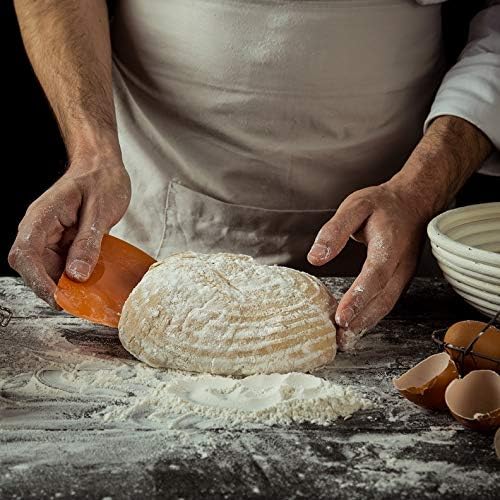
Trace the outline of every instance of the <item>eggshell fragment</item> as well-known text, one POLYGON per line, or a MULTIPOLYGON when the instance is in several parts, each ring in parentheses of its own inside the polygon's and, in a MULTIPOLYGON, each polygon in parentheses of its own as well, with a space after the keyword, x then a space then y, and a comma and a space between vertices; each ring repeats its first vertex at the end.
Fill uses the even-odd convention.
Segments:
POLYGON ((500 375, 491 370, 476 370, 471 372, 463 378, 455 380, 450 383, 445 393, 445 399, 447 405, 455 419, 467 427, 478 430, 490 430, 500 426, 500 375))
POLYGON ((434 410, 441 409, 446 409, 446 404, 444 396, 446 388, 450 382, 458 377, 458 372, 455 364, 447 353, 444 352, 430 356, 393 381, 394 386, 404 397, 416 404, 425 408, 434 410))
POLYGON ((497 457, 500 459, 500 427, 495 434, 494 444, 496 452, 497 457))
MULTIPOLYGON (((453 324, 447 331, 444 337, 444 342, 448 343, 460 348, 467 348, 481 330, 485 328, 487 324, 483 322, 470 320, 466 320, 453 324)), ((474 344, 472 350, 476 353, 495 358, 500 360, 500 330, 494 326, 490 326, 479 338, 474 344)), ((479 369, 500 371, 500 364, 471 354, 464 356, 464 373, 479 369)), ((446 347, 447 352, 456 363, 460 363, 461 354, 457 351, 446 347)))

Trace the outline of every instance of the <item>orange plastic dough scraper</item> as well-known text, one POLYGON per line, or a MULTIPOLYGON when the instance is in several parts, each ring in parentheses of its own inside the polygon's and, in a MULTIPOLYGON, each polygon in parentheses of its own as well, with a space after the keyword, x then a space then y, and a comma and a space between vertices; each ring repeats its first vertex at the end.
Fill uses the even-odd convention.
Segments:
POLYGON ((65 273, 61 276, 54 296, 57 303, 68 313, 91 321, 100 324, 116 328, 118 324, 123 305, 132 290, 142 278, 152 264, 157 261, 136 247, 118 238, 106 234, 102 241, 100 254, 96 267, 88 280, 82 283, 71 280, 65 273))

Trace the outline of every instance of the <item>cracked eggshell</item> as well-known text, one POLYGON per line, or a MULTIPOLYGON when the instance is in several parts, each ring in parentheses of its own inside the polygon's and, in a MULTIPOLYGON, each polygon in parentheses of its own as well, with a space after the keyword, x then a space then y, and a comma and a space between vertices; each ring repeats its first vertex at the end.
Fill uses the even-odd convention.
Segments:
POLYGON ((455 379, 458 377, 457 367, 450 357, 445 351, 428 357, 405 373, 398 378, 394 379, 393 383, 396 388, 405 398, 422 407, 433 410, 446 409, 445 394, 446 387, 455 379))
POLYGON ((475 370, 470 373, 461 379, 453 380, 446 390, 445 397, 446 403, 454 418, 468 428, 485 431, 494 429, 500 426, 500 375, 491 370, 475 370))
MULTIPOLYGON (((481 330, 486 327, 486 323, 479 321, 467 320, 458 322, 449 327, 444 337, 444 342, 462 348, 466 348, 474 339, 481 330)), ((473 351, 483 355, 495 358, 500 359, 500 330, 494 326, 490 326, 481 336, 473 346, 473 351)), ((464 371, 469 372, 473 370, 498 370, 499 366, 495 362, 470 355, 464 357, 464 371)), ((459 362, 460 357, 460 353, 450 348, 445 349, 455 362, 459 362)))

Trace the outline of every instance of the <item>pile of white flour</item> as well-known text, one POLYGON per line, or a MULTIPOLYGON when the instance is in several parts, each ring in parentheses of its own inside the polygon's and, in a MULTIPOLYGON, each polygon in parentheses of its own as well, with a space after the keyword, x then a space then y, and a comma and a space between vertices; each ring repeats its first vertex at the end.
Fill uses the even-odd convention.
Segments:
POLYGON ((315 376, 299 373, 263 375, 250 376, 243 379, 233 379, 225 377, 207 375, 193 376, 170 372, 171 381, 160 383, 147 394, 138 396, 127 408, 119 407, 104 413, 104 419, 123 419, 146 410, 150 419, 163 419, 174 414, 184 415, 192 414, 211 419, 221 420, 227 426, 239 426, 249 422, 271 424, 289 424, 293 422, 310 422, 325 425, 339 417, 348 418, 356 411, 369 406, 369 402, 356 393, 349 387, 341 386, 315 376))
POLYGON ((267 424, 286 424, 308 422, 325 425, 340 417, 347 418, 358 410, 370 407, 371 403, 348 386, 343 386, 315 376, 301 373, 256 375, 240 379, 207 375, 192 375, 179 372, 158 370, 134 362, 118 367, 103 368, 100 362, 78 364, 72 371, 56 369, 42 369, 32 376, 26 385, 18 390, 47 394, 57 392, 59 397, 90 397, 107 400, 107 404, 94 415, 108 421, 151 421, 174 429, 188 417, 192 423, 209 420, 214 425, 225 427, 241 427, 248 423, 267 424))

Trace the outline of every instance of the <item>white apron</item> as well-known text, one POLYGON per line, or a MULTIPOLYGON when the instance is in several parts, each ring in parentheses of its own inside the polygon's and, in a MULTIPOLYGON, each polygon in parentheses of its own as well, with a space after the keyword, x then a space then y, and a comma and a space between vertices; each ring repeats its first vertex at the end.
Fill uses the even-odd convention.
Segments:
MULTIPOLYGON (((384 182, 400 169, 421 136, 422 126, 443 72, 440 5, 419 5, 436 0, 223 0, 123 0, 119 2, 112 28, 115 98, 120 141, 125 165, 132 179, 133 193, 129 210, 112 232, 160 258, 185 249, 204 252, 229 251, 253 255, 263 262, 284 264, 307 269, 305 256, 318 230, 332 215, 343 199, 354 190, 384 182)), ((323 272, 353 275, 359 268, 365 250, 353 243, 323 272)))

